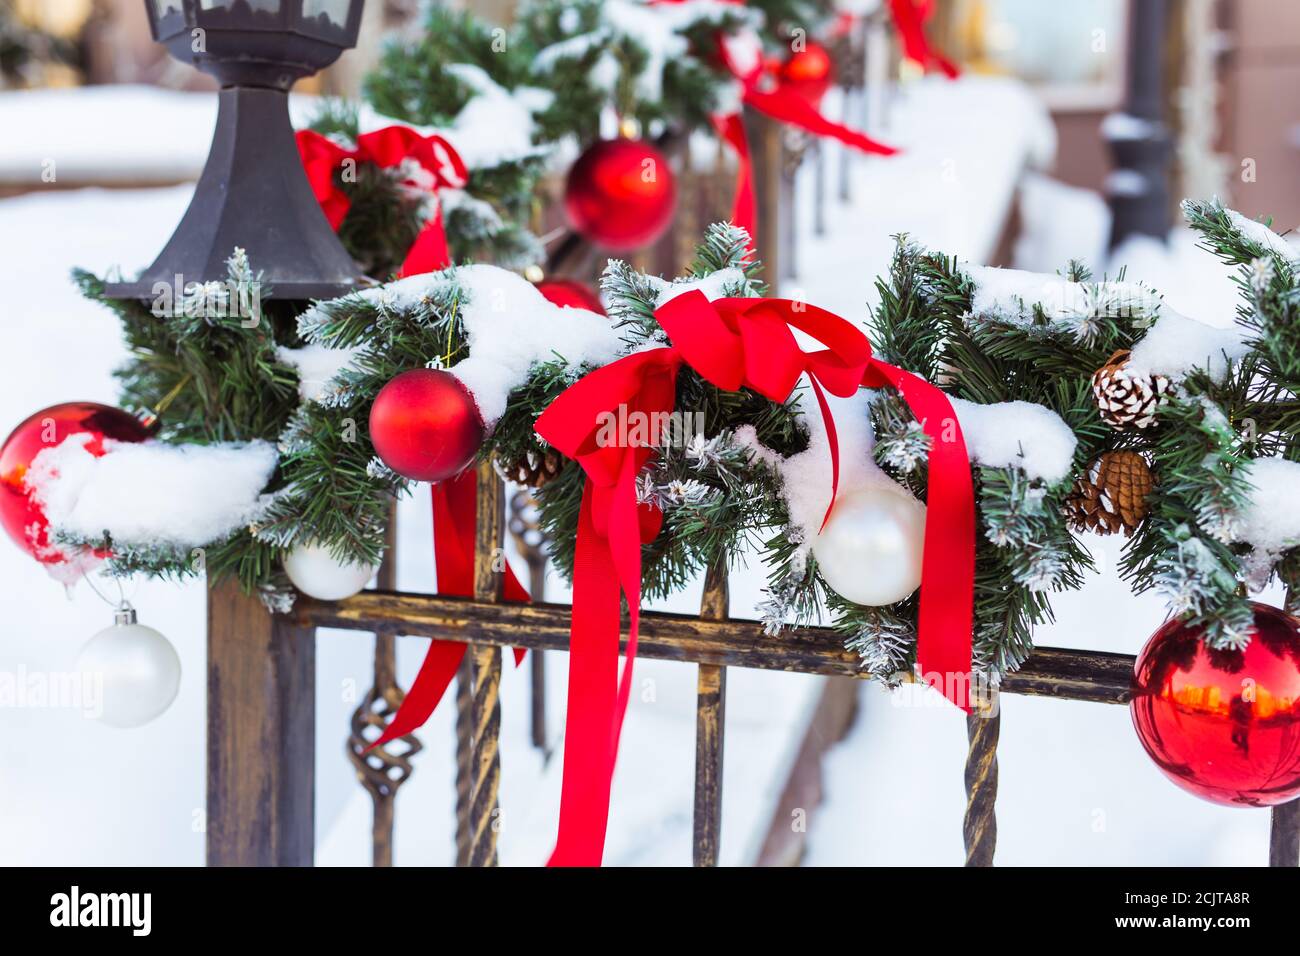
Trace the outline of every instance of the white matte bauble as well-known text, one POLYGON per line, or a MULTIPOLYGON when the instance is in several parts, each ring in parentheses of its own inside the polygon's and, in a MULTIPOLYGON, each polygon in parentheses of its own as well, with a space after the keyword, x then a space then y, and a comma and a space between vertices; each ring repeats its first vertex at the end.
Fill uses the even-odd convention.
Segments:
POLYGON ((330 601, 343 599, 359 593, 377 572, 378 566, 342 562, 332 556, 328 548, 315 542, 294 547, 283 560, 284 569, 291 582, 300 592, 316 599, 330 601))
POLYGON ((100 697, 99 719, 105 724, 120 728, 131 728, 144 725, 163 713, 176 697, 179 687, 181 668, 179 657, 171 643, 157 630, 137 623, 134 610, 127 607, 117 611, 116 624, 95 634, 81 650, 78 660, 79 671, 94 681, 100 697))
POLYGON ((904 600, 920 586, 926 512, 924 505, 901 489, 882 484, 858 489, 839 495, 824 528, 814 541, 812 548, 820 573, 828 585, 843 598, 863 606, 883 606, 904 600))

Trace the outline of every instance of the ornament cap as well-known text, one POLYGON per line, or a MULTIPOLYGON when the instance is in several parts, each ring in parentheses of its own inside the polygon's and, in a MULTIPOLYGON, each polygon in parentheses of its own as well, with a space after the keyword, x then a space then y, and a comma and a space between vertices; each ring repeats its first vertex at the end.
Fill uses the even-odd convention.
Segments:
POLYGON ((114 619, 115 626, 128 626, 137 624, 137 614, 134 608, 129 604, 124 603, 115 610, 114 619))
POLYGON ((624 139, 631 140, 640 140, 642 133, 642 129, 640 121, 634 117, 630 116, 624 116, 619 119, 618 128, 619 136, 624 139))
POLYGON ((132 415, 146 431, 149 436, 154 436, 161 430, 161 420, 159 414, 152 409, 143 406, 133 410, 132 415))

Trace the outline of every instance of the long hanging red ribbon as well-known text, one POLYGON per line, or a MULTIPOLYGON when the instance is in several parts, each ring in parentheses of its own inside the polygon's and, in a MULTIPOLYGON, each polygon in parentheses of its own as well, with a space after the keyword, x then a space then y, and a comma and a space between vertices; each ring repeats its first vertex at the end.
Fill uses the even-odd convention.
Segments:
MULTIPOLYGON (((849 127, 830 120, 798 93, 777 83, 769 89, 763 85, 773 79, 764 73, 761 57, 753 58, 753 63, 746 65, 730 45, 735 41, 720 35, 718 45, 720 60, 741 85, 743 103, 772 118, 804 130, 816 136, 832 138, 862 152, 892 156, 899 151, 849 127)), ((746 229, 751 237, 751 249, 756 241, 756 218, 751 155, 741 113, 714 115, 713 123, 720 136, 736 153, 738 170, 731 222, 746 229)))
POLYGON ((776 299, 723 299, 711 302, 697 290, 672 299, 655 313, 673 345, 634 354, 588 374, 556 398, 535 423, 536 432, 587 472, 576 546, 570 652, 570 684, 559 830, 550 865, 600 865, 618 742, 629 696, 639 617, 641 545, 658 531, 659 514, 636 502, 635 478, 660 443, 658 434, 637 442, 601 443, 610 414, 618 420, 660 422, 659 414, 673 410, 676 373, 683 362, 722 389, 751 388, 776 401, 785 401, 804 373, 813 381, 831 440, 833 507, 839 456, 832 419, 821 389, 846 397, 861 387, 896 386, 934 440, 929 460, 929 486, 918 631, 918 663, 924 679, 964 710, 969 710, 975 526, 973 488, 966 450, 952 405, 941 390, 909 373, 875 359, 862 332, 833 313, 800 303, 776 299), (620 596, 626 596, 631 621, 624 671, 617 677, 620 596), (805 354, 789 329, 802 329, 828 348, 805 354))
POLYGON ((598 865, 602 855, 618 740, 630 693, 639 622, 641 545, 657 536, 661 516, 656 509, 636 503, 635 477, 659 443, 659 435, 648 435, 644 443, 600 445, 592 426, 604 409, 625 408, 630 422, 643 415, 653 429, 674 406, 675 382, 680 360, 674 349, 664 348, 636 354, 592 372, 562 394, 539 418, 536 427, 559 451, 579 461, 587 474, 576 539, 570 648, 569 690, 558 840, 548 865, 598 865), (617 669, 621 595, 626 596, 630 619, 625 665, 620 678, 617 669))
MULTIPOLYGON (((473 560, 476 531, 476 473, 471 469, 454 478, 430 486, 433 516, 434 548, 438 595, 472 597, 474 580, 473 560)), ((416 730, 425 723, 436 708, 455 675, 467 648, 463 642, 435 640, 431 643, 415 679, 385 732, 371 745, 371 749, 416 730)), ((505 569, 504 596, 507 601, 527 603, 531 598, 508 564, 505 569)), ((523 658, 525 651, 517 647, 514 651, 516 666, 523 658)))
POLYGON ((719 138, 731 147, 737 157, 737 179, 735 187, 731 219, 732 224, 745 230, 750 238, 750 248, 754 247, 757 237, 757 220, 756 201, 753 183, 752 160, 742 115, 738 112, 729 114, 714 114, 711 119, 719 138))
POLYGON ((904 56, 918 63, 925 70, 936 68, 951 80, 960 75, 958 68, 929 41, 924 30, 924 22, 933 14, 933 3, 928 0, 890 0, 890 11, 901 40, 904 56))
MULTIPOLYGON (((391 126, 357 136, 356 148, 348 149, 312 130, 300 130, 295 137, 309 182, 331 225, 337 230, 350 209, 351 199, 338 185, 337 172, 345 161, 371 162, 383 168, 406 167, 409 173, 407 186, 435 194, 442 188, 462 188, 467 184, 469 174, 464 162, 449 142, 437 135, 424 136, 407 127, 391 126)), ((411 246, 398 272, 399 278, 438 270, 451 265, 439 203, 411 246)))

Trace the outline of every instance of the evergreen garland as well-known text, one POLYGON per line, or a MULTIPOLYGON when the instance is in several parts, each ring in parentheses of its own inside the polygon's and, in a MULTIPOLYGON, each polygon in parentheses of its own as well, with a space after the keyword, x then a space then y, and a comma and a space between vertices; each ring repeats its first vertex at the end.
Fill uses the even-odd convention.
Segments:
MULTIPOLYGON (((1109 429, 1098 419, 1089 383, 1092 370, 1113 348, 1131 343, 1137 333, 1121 313, 1100 316, 1098 333, 1084 341, 1052 329, 1040 307, 1026 328, 987 317, 977 321, 970 316, 973 285, 950 258, 924 250, 901 237, 888 278, 877 281, 879 300, 871 333, 878 357, 942 385, 950 395, 980 404, 1020 401, 1042 405, 1059 415, 1076 435, 1075 466, 1079 469, 1106 445, 1109 429)), ((976 670, 992 681, 1021 664, 1032 648, 1033 626, 1052 618, 1048 593, 1078 587, 1091 559, 1068 528, 1062 506, 1073 476, 1051 485, 1018 469, 975 466, 974 473, 977 507, 974 661, 976 670)), ((917 595, 890 607, 862 607, 842 599, 821 582, 814 557, 780 534, 769 544, 770 592, 780 598, 773 610, 792 612, 803 621, 825 604, 848 646, 858 651, 872 676, 893 683, 915 663, 917 595)), ((925 500, 929 438, 892 388, 876 391, 871 404, 876 463, 917 497, 925 500)), ((1076 268, 1069 277, 1084 284, 1090 277, 1076 268)))
POLYGON ((1248 573, 1242 566, 1250 547, 1234 541, 1235 522, 1251 491, 1250 461, 1270 456, 1300 462, 1300 272, 1295 255, 1263 225, 1251 223, 1215 202, 1185 202, 1183 208, 1190 225, 1201 234, 1203 247, 1237 269, 1235 280, 1242 295, 1235 320, 1246 336, 1250 351, 1217 380, 1201 370, 1185 378, 1165 408, 1147 446, 1159 481, 1152 512, 1127 551, 1122 569, 1139 589, 1155 587, 1168 598, 1176 614, 1206 629, 1206 640, 1216 648, 1240 647, 1249 640, 1252 617, 1245 585, 1263 586, 1276 572, 1295 596, 1300 549, 1293 547, 1278 556, 1254 556, 1267 562, 1248 573))
MULTIPOLYGON (((1036 625, 1051 618, 1050 592, 1079 587, 1091 557, 1067 524, 1065 501, 1074 477, 1109 450, 1136 450, 1150 463, 1156 483, 1144 519, 1126 546, 1122 569, 1137 590, 1160 588, 1181 618, 1204 626, 1212 647, 1239 647, 1250 633, 1246 590, 1279 575, 1294 590, 1300 571, 1300 540, 1263 556, 1237 538, 1251 494, 1251 463, 1260 456, 1299 461, 1296 339, 1297 259, 1282 242, 1214 204, 1187 204, 1188 216, 1210 249, 1237 267, 1246 351, 1214 375, 1202 367, 1181 376, 1151 429, 1118 432, 1102 419, 1092 392, 1092 374, 1112 352, 1139 343, 1162 307, 1154 295, 1126 300, 1120 288, 1072 264, 1058 280, 1076 293, 1081 307, 1064 311, 1026 300, 1019 311, 975 310, 977 287, 967 267, 901 238, 889 274, 881 278, 871 332, 878 356, 942 385, 952 397, 983 405, 1027 401, 1056 413, 1077 440, 1069 475, 1046 482, 1020 467, 973 465, 977 502, 975 664, 992 681, 1024 662, 1036 625)), ((376 459, 365 428, 374 396, 394 376, 413 367, 451 367, 467 356, 466 295, 456 269, 319 303, 294 320, 290 304, 256 299, 257 274, 238 250, 229 263, 231 283, 191 287, 177 303, 107 302, 119 314, 133 359, 120 373, 126 403, 163 411, 162 440, 180 442, 277 439, 281 461, 269 489, 273 503, 256 525, 206 549, 206 568, 167 550, 115 549, 109 565, 117 573, 233 575, 280 607, 290 594, 277 563, 287 549, 308 541, 323 543, 339 558, 375 563, 381 555, 392 500, 411 486, 376 459), (305 344, 346 351, 346 361, 321 396, 299 401, 297 375, 279 347, 305 344)), ((638 479, 639 498, 663 510, 663 530, 643 551, 643 589, 650 599, 670 594, 717 561, 734 564, 747 547, 759 547, 769 570, 769 597, 760 609, 769 633, 816 619, 824 610, 873 675, 891 682, 915 663, 916 595, 887 608, 852 605, 825 586, 807 543, 791 524, 779 462, 808 448, 809 436, 795 397, 779 404, 748 390, 722 392, 685 366, 677 379, 676 408, 700 414, 701 429, 655 457, 638 479)), ((601 281, 626 352, 668 342, 654 315, 665 294, 690 285, 741 298, 764 294, 743 231, 721 223, 710 228, 686 277, 670 282, 612 260, 601 281)), ((550 451, 532 429, 542 410, 591 368, 558 356, 534 365, 480 451, 505 465, 550 451)), ((874 457, 885 472, 924 501, 929 438, 895 392, 879 388, 866 405, 876 437, 874 457)), ((559 475, 537 493, 541 517, 558 569, 570 575, 584 478, 579 465, 566 461, 559 475)), ((85 294, 102 300, 104 283, 87 273, 77 274, 85 294)))
MULTIPOLYGON (((161 298, 151 303, 105 298, 105 281, 85 271, 76 270, 73 277, 85 295, 104 304, 118 315, 131 359, 117 373, 124 407, 154 411, 160 418, 159 440, 182 444, 277 439, 297 404, 297 373, 277 354, 277 342, 295 342, 293 303, 264 299, 269 292, 241 249, 236 249, 228 263, 229 283, 191 284, 177 302, 161 298)), ((180 578, 206 572, 217 578, 233 573, 247 586, 272 590, 281 582, 275 549, 246 530, 223 541, 211 543, 200 556, 164 549, 140 550, 115 545, 107 568, 121 576, 134 573, 180 578)), ((267 490, 274 495, 285 485, 283 471, 278 470, 267 490)), ((64 541, 70 544, 103 544, 99 542, 64 541)))
POLYGON ((618 7, 596 0, 528 0, 519 10, 517 42, 534 64, 531 82, 558 93, 551 106, 537 117, 544 136, 555 139, 569 134, 585 145, 599 139, 601 110, 610 106, 623 118, 636 119, 642 126, 669 122, 680 131, 708 127, 710 114, 718 110, 728 78, 715 55, 718 34, 761 23, 761 19, 742 5, 700 5, 677 32, 689 51, 658 63, 649 44, 657 41, 639 31, 646 18, 681 18, 684 8, 643 6, 621 1, 618 7))

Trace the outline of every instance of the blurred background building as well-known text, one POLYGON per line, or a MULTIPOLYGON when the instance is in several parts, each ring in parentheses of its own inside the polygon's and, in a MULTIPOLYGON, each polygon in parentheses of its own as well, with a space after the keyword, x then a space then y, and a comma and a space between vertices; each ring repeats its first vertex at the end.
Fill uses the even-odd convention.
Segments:
MULTIPOLYGON (((1250 216, 1300 210, 1300 98, 1290 94, 1300 83, 1300 5, 1290 0, 1170 0, 1160 48, 1143 51, 1142 56, 1160 58, 1165 119, 1174 137, 1171 197, 1217 194, 1250 216)), ((1013 75, 1031 84, 1051 110, 1061 144, 1053 176, 1064 183, 1103 192, 1113 164, 1102 130, 1103 119, 1122 105, 1131 0, 1074 0, 1066 4, 1021 0, 939 0, 937 29, 944 45, 973 72, 1013 75)), ((212 80, 168 57, 150 39, 141 0, 5 0, 0 5, 0 88, 143 82, 173 88, 202 88, 212 80)), ((359 46, 324 73, 303 83, 303 90, 355 94, 363 75, 379 54, 385 34, 414 20, 419 0, 384 0, 367 5, 359 46)), ((514 0, 469 0, 477 13, 499 20, 510 18, 514 0)))

